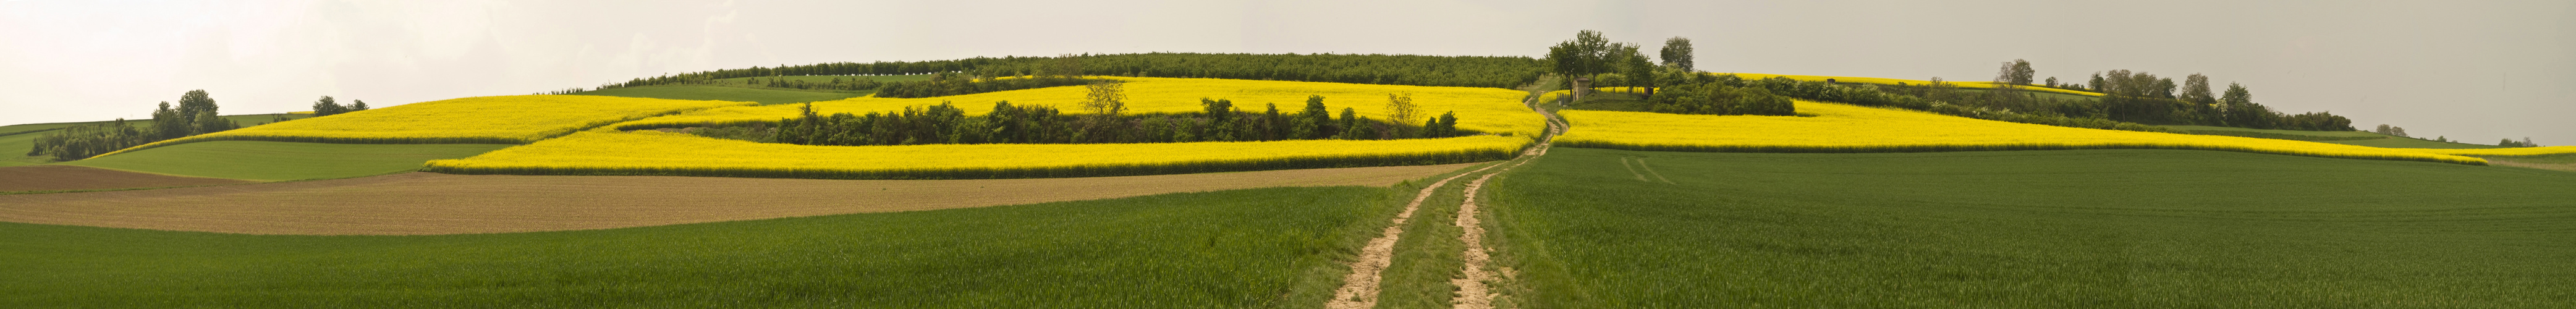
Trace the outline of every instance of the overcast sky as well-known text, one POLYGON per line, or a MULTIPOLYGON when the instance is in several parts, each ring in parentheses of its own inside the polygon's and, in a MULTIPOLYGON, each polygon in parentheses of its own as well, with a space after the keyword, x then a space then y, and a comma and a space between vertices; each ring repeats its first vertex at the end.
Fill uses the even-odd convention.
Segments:
POLYGON ((1665 37, 1684 36, 1697 42, 1698 67, 1709 71, 1966 80, 1990 80, 1999 62, 2027 58, 2043 77, 2080 80, 2099 70, 2124 69, 2174 77, 2197 73, 2251 87, 2257 101, 2290 113, 2324 110, 2353 118, 2359 128, 2392 123, 2419 135, 2483 142, 2527 136, 2544 145, 2576 145, 2576 21, 2576 1, 2132 1, 2119 5, 2078 1, 1799 1, 1765 2, 1663 1, 1032 1, 1023 3, 792 1, 104 1, 0 0, 0 117, 0 124, 146 118, 153 105, 192 89, 207 89, 229 115, 307 110, 314 99, 326 95, 383 106, 473 96, 525 94, 671 73, 784 64, 946 59, 981 56, 1157 52, 1266 53, 1355 53, 1541 56, 1547 47, 1585 29, 1603 31, 1614 41, 1657 47, 1665 37))

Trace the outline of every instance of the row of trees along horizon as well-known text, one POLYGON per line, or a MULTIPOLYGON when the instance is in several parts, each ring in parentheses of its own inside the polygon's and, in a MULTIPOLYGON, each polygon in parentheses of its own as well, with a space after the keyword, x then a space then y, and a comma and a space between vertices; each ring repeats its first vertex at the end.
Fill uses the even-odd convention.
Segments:
POLYGON ((1069 115, 1049 106, 1012 105, 1007 101, 996 102, 992 112, 972 118, 950 102, 917 108, 907 107, 900 112, 836 113, 825 116, 808 102, 800 108, 800 117, 732 126, 682 128, 673 131, 711 137, 770 143, 848 146, 942 144, 1057 144, 1325 140, 1376 140, 1455 137, 1480 133, 1455 128, 1458 120, 1453 111, 1434 117, 1422 111, 1409 94, 1390 94, 1384 107, 1390 119, 1384 121, 1357 116, 1356 108, 1343 108, 1336 119, 1322 96, 1309 95, 1302 110, 1284 114, 1275 102, 1267 105, 1264 111, 1254 112, 1237 108, 1231 100, 1201 98, 1201 113, 1123 114, 1126 99, 1121 82, 1090 83, 1084 106, 1091 114, 1069 115), (1423 120, 1419 126, 1410 124, 1417 119, 1423 120))
MULTIPOLYGON (((1747 106, 1776 100, 1773 95, 1820 101, 1875 106, 1890 106, 1986 119, 2090 128, 2154 131, 2172 130, 2140 124, 2169 124, 2322 131, 2355 131, 2349 119, 2325 112, 2285 115, 2253 101, 2250 89, 2232 82, 2223 95, 2214 95, 2207 76, 2190 74, 2181 84, 2149 73, 2119 70, 2097 73, 2084 85, 2061 83, 2052 77, 2039 84, 2029 61, 2017 60, 2003 63, 1994 81, 2003 87, 1969 92, 1936 77, 1921 85, 1881 85, 1804 81, 1776 78, 1749 82, 1730 76, 1711 78, 1693 68, 1691 40, 1680 37, 1669 38, 1659 52, 1661 65, 1649 61, 1637 43, 1611 43, 1597 31, 1579 31, 1575 38, 1550 47, 1547 58, 1551 72, 1565 76, 1592 76, 1590 87, 1643 87, 1654 112, 1697 114, 1767 114, 1714 107, 1747 106), (2104 93, 2102 97, 2092 100, 2045 97, 2018 87, 2044 87, 2104 93), (1671 87, 1666 95, 1657 95, 1656 87, 1671 87)), ((1768 115, 1786 115, 1772 110, 1768 115)))
MULTIPOLYGON (((236 121, 224 118, 219 114, 220 106, 205 90, 192 90, 183 94, 175 108, 168 102, 161 102, 148 123, 134 125, 121 118, 106 123, 69 126, 35 138, 27 156, 46 156, 55 161, 68 161, 84 159, 115 151, 160 141, 231 130, 245 127, 236 121)), ((340 105, 333 97, 323 96, 313 104, 315 117, 370 109, 364 101, 355 101, 350 105, 340 105)), ((280 114, 267 123, 283 122, 293 119, 280 114)))

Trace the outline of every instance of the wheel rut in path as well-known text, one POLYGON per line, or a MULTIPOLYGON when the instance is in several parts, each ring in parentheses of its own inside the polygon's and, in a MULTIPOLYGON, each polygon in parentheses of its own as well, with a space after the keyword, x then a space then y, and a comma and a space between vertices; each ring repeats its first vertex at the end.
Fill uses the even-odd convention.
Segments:
POLYGON ((1482 245, 1484 231, 1477 216, 1478 205, 1476 201, 1477 194, 1483 185, 1495 176, 1530 161, 1524 160, 1492 173, 1488 173, 1466 184, 1462 196, 1462 201, 1454 223, 1462 229, 1460 240, 1466 247, 1461 255, 1464 264, 1459 278, 1454 279, 1450 282, 1459 289, 1453 301, 1453 308, 1472 308, 1477 309, 1492 308, 1493 295, 1487 282, 1494 279, 1495 273, 1485 270, 1490 260, 1490 256, 1482 245))

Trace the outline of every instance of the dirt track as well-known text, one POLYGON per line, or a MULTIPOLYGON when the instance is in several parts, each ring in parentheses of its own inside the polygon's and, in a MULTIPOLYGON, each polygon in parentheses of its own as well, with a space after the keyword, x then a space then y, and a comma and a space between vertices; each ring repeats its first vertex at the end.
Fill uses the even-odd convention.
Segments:
POLYGON ((249 183, 253 181, 213 178, 187 177, 122 171, 81 166, 59 165, 30 165, 26 166, 0 167, 0 192, 21 191, 50 191, 174 187, 249 183))
POLYGON ((1472 164, 1326 169, 1175 175, 1081 178, 970 180, 825 180, 641 176, 517 176, 414 173, 350 179, 126 191, 0 195, 0 221, 32 223, 253 234, 394 235, 489 233, 595 229, 839 214, 940 209, 1127 197, 1155 194, 1285 186, 1382 186, 1460 169, 1472 164))

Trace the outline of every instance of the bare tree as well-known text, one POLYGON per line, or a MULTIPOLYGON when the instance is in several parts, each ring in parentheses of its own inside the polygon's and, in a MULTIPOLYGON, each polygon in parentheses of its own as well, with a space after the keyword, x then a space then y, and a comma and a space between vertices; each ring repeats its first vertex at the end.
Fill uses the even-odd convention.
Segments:
POLYGON ((1400 95, 1396 94, 1389 94, 1389 101, 1385 108, 1387 117, 1395 123, 1399 135, 1403 135, 1404 125, 1414 124, 1414 120, 1421 117, 1420 107, 1413 102, 1410 93, 1400 95))

